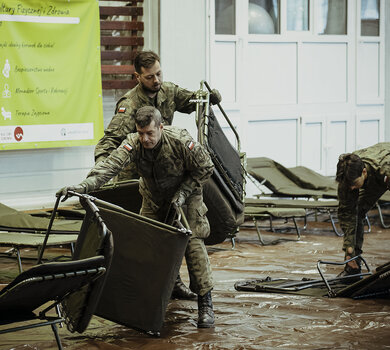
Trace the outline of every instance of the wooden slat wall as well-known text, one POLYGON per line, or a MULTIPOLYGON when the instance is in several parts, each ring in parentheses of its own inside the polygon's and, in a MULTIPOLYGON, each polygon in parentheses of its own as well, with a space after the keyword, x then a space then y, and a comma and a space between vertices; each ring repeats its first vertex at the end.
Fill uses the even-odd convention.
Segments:
POLYGON ((130 0, 126 1, 126 5, 123 5, 124 2, 119 0, 108 0, 103 3, 112 2, 112 6, 100 6, 101 55, 102 89, 132 89, 137 83, 133 76, 134 71, 133 60, 136 52, 142 49, 144 42, 143 33, 144 27, 144 23, 138 19, 143 15, 142 0, 130 0))

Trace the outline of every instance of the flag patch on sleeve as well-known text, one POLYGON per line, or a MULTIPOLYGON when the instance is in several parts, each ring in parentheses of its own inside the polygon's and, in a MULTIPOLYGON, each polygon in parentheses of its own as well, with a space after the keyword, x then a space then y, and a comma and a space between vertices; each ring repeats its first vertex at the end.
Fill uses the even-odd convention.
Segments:
POLYGON ((121 107, 118 109, 118 113, 123 113, 127 110, 126 109, 125 107, 121 107))
POLYGON ((124 144, 123 147, 129 152, 131 152, 133 148, 128 144, 124 144))
POLYGON ((195 145, 193 141, 190 141, 188 145, 188 147, 191 151, 193 149, 195 145))
POLYGON ((385 175, 384 178, 384 182, 387 183, 389 182, 389 177, 385 175))

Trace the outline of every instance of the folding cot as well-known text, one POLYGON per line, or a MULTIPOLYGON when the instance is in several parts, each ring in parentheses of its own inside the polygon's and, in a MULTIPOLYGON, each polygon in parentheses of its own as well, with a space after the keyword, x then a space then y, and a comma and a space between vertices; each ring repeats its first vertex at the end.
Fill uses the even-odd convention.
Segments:
MULTIPOLYGON (((0 291, 0 334, 2 334, 45 326, 51 326, 59 349, 63 349, 56 325, 65 322, 71 332, 77 332, 82 333, 87 327, 95 309, 105 282, 105 274, 109 269, 112 256, 113 244, 111 235, 91 201, 84 197, 81 201, 86 212, 85 219, 75 246, 75 254, 71 261, 51 262, 36 265, 18 275, 13 281, 0 291), (57 310, 57 315, 52 315, 52 310, 57 310), (88 251, 85 251, 85 242, 87 242, 88 251), (79 254, 80 250, 84 250, 85 254, 79 254)), ((47 243, 50 232, 48 228, 44 241, 47 243)), ((44 253, 45 245, 43 245, 40 260, 44 253)))
POLYGON ((287 220, 292 218, 297 235, 297 240, 301 239, 300 238, 300 231, 296 221, 297 217, 306 217, 306 211, 301 208, 289 208, 271 207, 249 206, 246 205, 244 211, 245 217, 250 218, 253 220, 259 240, 262 245, 272 245, 282 241, 290 241, 293 239, 281 238, 267 242, 263 239, 258 221, 263 219, 268 219, 270 222, 270 227, 272 231, 274 230, 272 222, 276 219, 282 218, 287 220))
MULTIPOLYGON (((214 245, 222 242, 229 237, 234 245, 234 238, 244 220, 244 201, 245 171, 244 167, 245 155, 240 152, 240 141, 238 135, 222 107, 218 104, 220 110, 236 138, 237 148, 232 146, 223 131, 213 111, 208 102, 207 92, 203 90, 203 85, 211 92, 210 86, 202 80, 201 88, 197 93, 197 99, 192 102, 197 103, 196 112, 196 117, 198 132, 198 140, 208 151, 215 167, 213 174, 203 188, 204 201, 208 209, 207 215, 210 225, 210 235, 205 240, 205 245, 214 245)), ((138 180, 129 180, 108 184, 91 194, 98 198, 110 202, 130 211, 138 213, 143 200, 138 192, 138 180)))
POLYGON ((302 278, 302 280, 295 280, 287 278, 273 278, 269 276, 261 279, 254 279, 236 282, 234 286, 236 290, 248 292, 281 293, 305 295, 319 297, 323 296, 334 297, 347 297, 355 299, 372 298, 388 298, 390 295, 390 262, 377 267, 375 272, 372 273, 365 260, 360 256, 341 262, 337 262, 317 261, 317 268, 321 278, 319 279, 312 279, 302 278), (352 260, 358 258, 362 260, 367 271, 356 275, 351 275, 342 277, 326 278, 320 266, 324 264, 343 265, 352 260))
POLYGON ((313 213, 324 212, 328 214, 333 230, 337 236, 343 236, 337 229, 334 218, 332 213, 338 208, 337 193, 337 185, 335 181, 329 178, 315 172, 308 168, 302 166, 291 168, 286 168, 279 163, 271 159, 264 157, 257 158, 248 158, 247 163, 247 172, 250 178, 261 191, 260 184, 266 186, 272 193, 268 195, 263 193, 256 198, 245 198, 246 211, 255 208, 277 208, 282 211, 285 208, 293 208, 305 210, 304 221, 304 228, 306 228, 307 222, 307 216, 313 213))
MULTIPOLYGON (((37 216, 16 210, 0 203, 0 246, 11 247, 11 249, 1 254, 3 256, 13 257, 15 254, 18 262, 19 272, 23 271, 22 264, 21 249, 26 248, 36 248, 38 253, 42 247, 45 238, 45 234, 50 223, 50 218, 37 216)), ((75 243, 81 227, 82 219, 66 219, 62 219, 57 216, 51 223, 51 234, 46 244, 53 247, 66 245, 70 247, 72 253, 75 243)))

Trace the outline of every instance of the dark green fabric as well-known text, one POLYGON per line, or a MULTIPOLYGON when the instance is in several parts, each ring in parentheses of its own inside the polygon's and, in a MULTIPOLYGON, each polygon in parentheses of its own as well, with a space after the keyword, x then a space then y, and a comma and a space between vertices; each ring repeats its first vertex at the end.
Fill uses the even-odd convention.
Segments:
POLYGON ((245 207, 245 211, 244 212, 246 216, 254 216, 258 217, 263 216, 267 217, 270 216, 278 218, 299 217, 305 216, 307 214, 306 213, 305 209, 299 208, 285 208, 263 207, 245 207))
MULTIPOLYGON (((38 217, 16 210, 5 205, 0 203, 0 229, 5 231, 10 230, 17 230, 29 232, 45 233, 49 224, 50 219, 46 218, 38 217)), ((56 232, 73 233, 71 232, 79 233, 82 221, 80 220, 70 220, 60 219, 56 218, 53 223, 51 232, 56 232)))
POLYGON ((111 267, 107 277, 107 281, 98 305, 96 314, 102 317, 138 330, 155 333, 159 332, 163 323, 167 305, 170 299, 171 293, 182 262, 189 237, 173 227, 125 210, 97 199, 96 204, 104 221, 112 232, 115 247, 111 267))
MULTIPOLYGON (((0 245, 7 246, 30 247, 37 247, 42 245, 44 240, 45 236, 44 234, 30 234, 26 233, 20 234, 21 233, 4 232, 0 232, 0 245)), ((63 244, 67 244, 76 242, 78 235, 74 234, 51 234, 48 239, 47 246, 51 246, 63 244)))
POLYGON ((261 199, 251 198, 245 198, 245 206, 252 207, 267 207, 290 208, 302 208, 306 209, 337 208, 338 206, 338 200, 310 200, 288 199, 267 199, 259 198, 261 199))
POLYGON ((305 182, 298 177, 299 171, 295 170, 297 174, 274 160, 264 157, 260 157, 256 158, 247 158, 247 172, 259 182, 263 182, 265 180, 264 185, 277 195, 281 196, 327 198, 337 198, 337 191, 330 189, 314 189, 315 185, 320 177, 318 173, 314 176, 310 176, 311 171, 305 171, 305 182))

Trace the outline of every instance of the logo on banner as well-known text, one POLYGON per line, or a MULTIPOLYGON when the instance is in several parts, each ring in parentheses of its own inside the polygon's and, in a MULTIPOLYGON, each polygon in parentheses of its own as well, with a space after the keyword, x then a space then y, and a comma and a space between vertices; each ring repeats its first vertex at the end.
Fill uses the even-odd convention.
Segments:
POLYGON ((20 127, 16 127, 14 131, 14 136, 16 141, 19 142, 22 140, 23 136, 23 129, 20 127))
POLYGON ((10 75, 9 75, 11 68, 9 62, 9 61, 7 58, 5 61, 4 67, 2 71, 3 74, 5 78, 9 78, 10 75))
POLYGON ((4 107, 1 107, 1 113, 4 118, 4 120, 8 120, 7 119, 11 120, 12 118, 12 113, 10 111, 6 111, 4 107))

